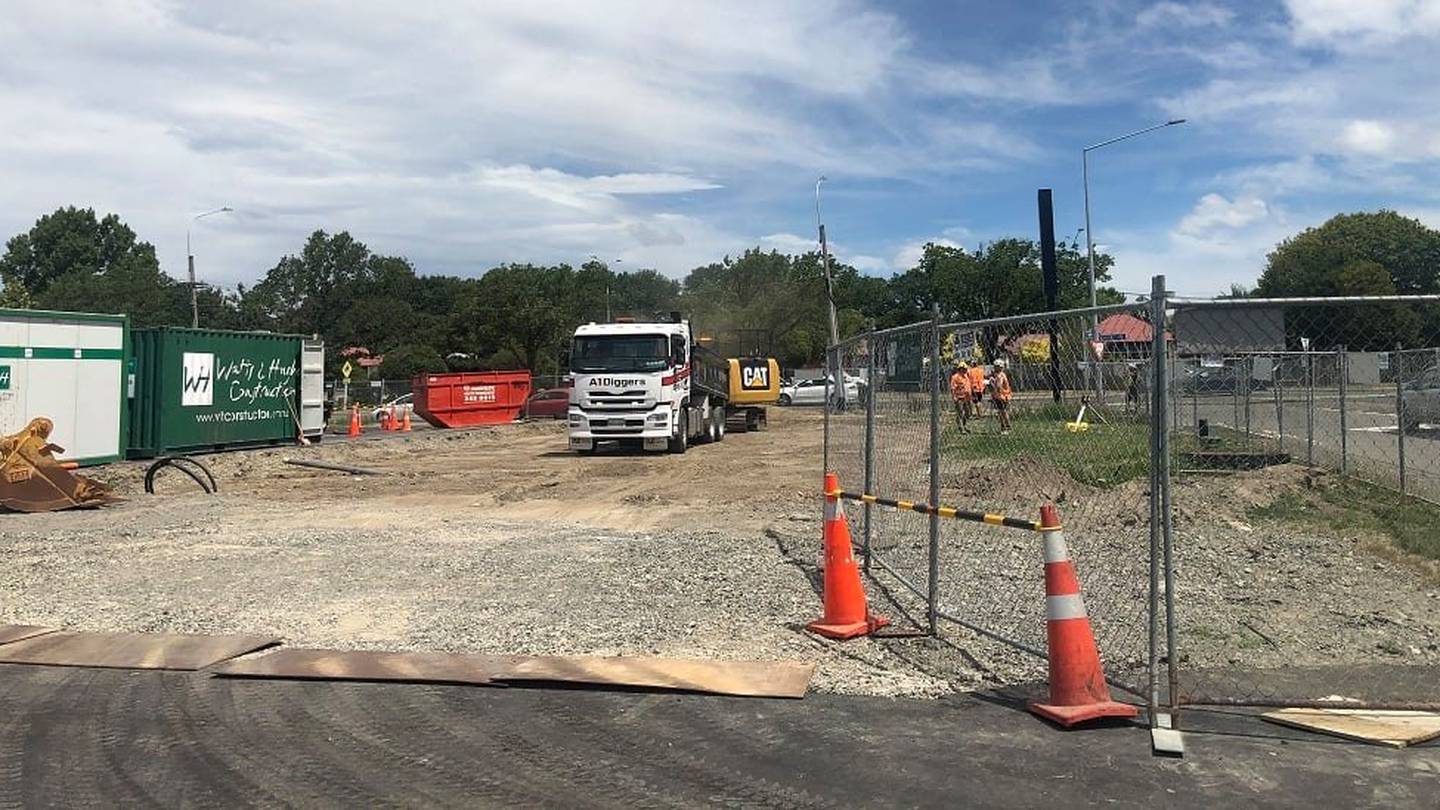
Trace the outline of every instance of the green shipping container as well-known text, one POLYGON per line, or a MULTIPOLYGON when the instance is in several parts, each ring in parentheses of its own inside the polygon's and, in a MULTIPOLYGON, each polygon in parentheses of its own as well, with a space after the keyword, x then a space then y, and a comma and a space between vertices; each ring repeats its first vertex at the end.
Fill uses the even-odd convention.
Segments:
POLYGON ((133 353, 129 457, 136 458, 199 452, 294 442, 300 432, 317 439, 321 430, 323 345, 297 335, 162 327, 132 330, 133 353))

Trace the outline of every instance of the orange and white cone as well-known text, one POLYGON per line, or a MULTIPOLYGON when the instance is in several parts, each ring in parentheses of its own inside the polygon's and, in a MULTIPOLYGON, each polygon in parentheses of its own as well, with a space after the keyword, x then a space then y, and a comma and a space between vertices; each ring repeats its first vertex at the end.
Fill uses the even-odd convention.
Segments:
POLYGON ((1137 717, 1138 707, 1112 700, 1107 684, 1073 564, 1069 557, 1056 507, 1047 503, 1041 510, 1041 530, 1044 535, 1047 631, 1050 695, 1049 702, 1029 702, 1030 711, 1067 727, 1089 720, 1105 717, 1137 717))
POLYGON ((412 432, 412 424, 411 422, 410 409, 403 410, 403 416, 401 430, 403 432, 412 432))
POLYGON ((360 436, 362 432, 361 420, 358 405, 353 407, 347 435, 352 438, 360 436))
POLYGON ((870 614, 858 566, 854 558, 848 523, 835 493, 840 491, 838 476, 827 472, 824 479, 825 497, 823 534, 825 555, 823 575, 824 583, 824 614, 822 618, 807 625, 807 629, 826 637, 843 640, 871 633, 878 628, 890 624, 887 618, 870 614))

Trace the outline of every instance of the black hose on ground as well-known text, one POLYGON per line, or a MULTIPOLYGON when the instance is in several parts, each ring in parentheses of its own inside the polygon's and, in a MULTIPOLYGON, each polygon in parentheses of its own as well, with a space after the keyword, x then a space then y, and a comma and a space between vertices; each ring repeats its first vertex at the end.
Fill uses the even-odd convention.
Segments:
POLYGON ((173 467, 188 476, 197 483, 206 494, 214 494, 218 492, 218 484, 210 470, 203 464, 195 459, 182 456, 163 456, 150 465, 146 472, 144 480, 144 491, 148 494, 154 494, 154 480, 159 471, 166 467, 173 467))

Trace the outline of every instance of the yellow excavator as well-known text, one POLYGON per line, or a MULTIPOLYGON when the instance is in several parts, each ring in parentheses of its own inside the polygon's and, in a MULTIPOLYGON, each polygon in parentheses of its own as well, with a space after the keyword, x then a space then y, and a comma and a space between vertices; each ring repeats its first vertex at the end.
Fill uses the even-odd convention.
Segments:
POLYGON ((71 508, 101 506, 121 499, 113 494, 108 485, 72 472, 73 464, 59 462, 53 453, 65 451, 47 440, 54 427, 52 420, 42 417, 33 419, 18 433, 0 438, 0 506, 22 512, 40 512, 71 508))

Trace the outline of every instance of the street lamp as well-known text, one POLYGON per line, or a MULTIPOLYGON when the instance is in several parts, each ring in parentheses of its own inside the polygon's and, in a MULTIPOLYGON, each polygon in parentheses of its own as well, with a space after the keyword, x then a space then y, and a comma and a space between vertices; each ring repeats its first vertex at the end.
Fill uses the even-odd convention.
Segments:
MULTIPOLYGON (((832 347, 838 345, 838 319, 833 297, 833 284, 829 260, 825 227, 821 219, 820 198, 821 184, 829 179, 822 174, 815 183, 815 205, 818 234, 822 257, 822 267, 825 281, 830 343, 832 347)), ((836 389, 836 404, 843 409, 845 399, 843 374, 837 374, 840 365, 838 355, 831 360, 827 350, 827 373, 836 389)))
MULTIPOLYGON (((1097 306, 1097 296, 1095 276, 1095 264, 1088 184, 1088 157, 1090 152, 1160 129, 1185 123, 1186 119, 1179 118, 1141 129, 1082 148, 1082 176, 1085 224, 1090 305, 1093 308, 1097 306)), ((1098 324, 1098 315, 1092 312, 1091 317, 1092 322, 1091 341, 1099 341, 1098 324)), ((1103 377, 1097 376, 1097 388, 1103 400, 1103 377)))
POLYGON ((197 286, 194 257, 192 248, 191 231, 194 223, 201 219, 217 214, 233 212, 233 208, 226 206, 204 212, 193 216, 187 226, 186 242, 187 246, 187 258, 192 314, 192 328, 198 328, 198 305, 197 286))

